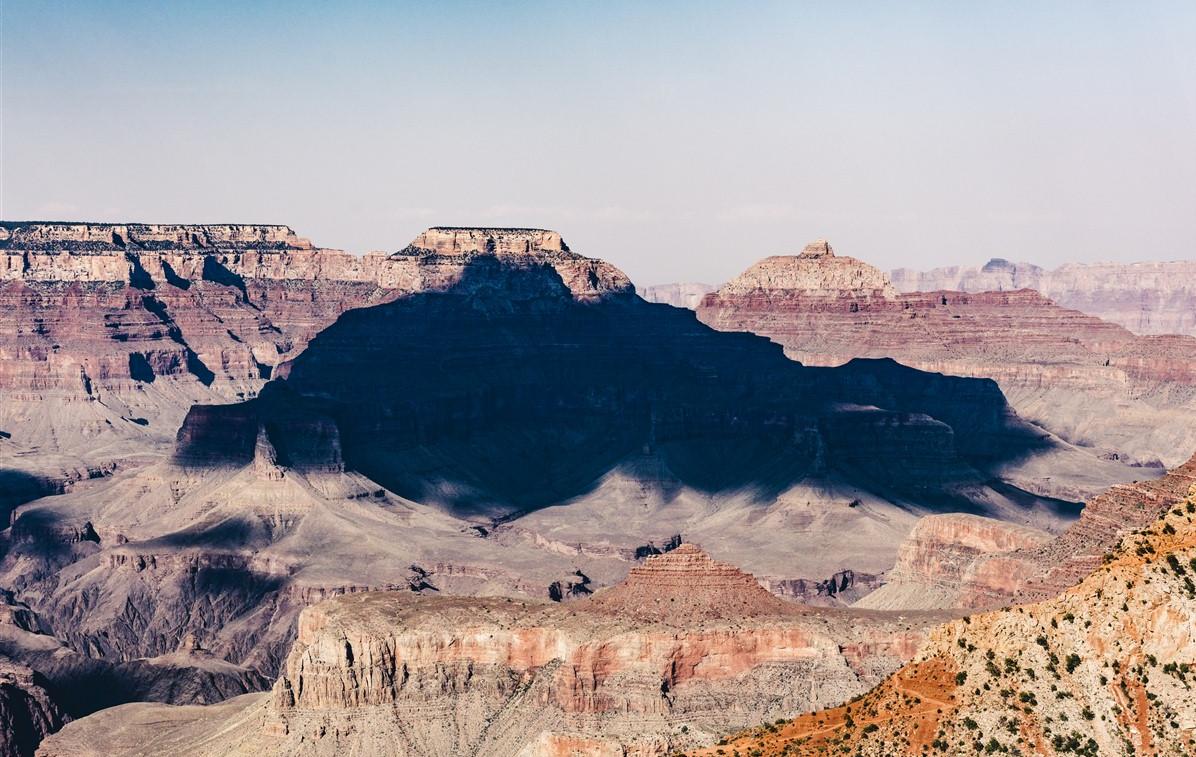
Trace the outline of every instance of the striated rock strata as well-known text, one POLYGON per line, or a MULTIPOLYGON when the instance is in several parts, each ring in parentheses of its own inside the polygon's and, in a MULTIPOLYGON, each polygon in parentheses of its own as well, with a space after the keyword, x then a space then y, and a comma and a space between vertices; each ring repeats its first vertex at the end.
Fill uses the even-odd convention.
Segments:
MULTIPOLYGON (((1026 578, 1026 570, 1012 570, 1016 562, 998 559, 1001 555, 1023 549, 1033 549, 1051 540, 1051 535, 1039 530, 967 514, 928 515, 920 520, 900 548, 895 566, 886 576, 885 585, 858 601, 857 606, 879 609, 971 607, 993 601, 994 597, 1011 597, 1026 578)), ((1040 567, 1027 565, 1028 571, 1040 567)))
POLYGON ((1099 567, 1078 584, 1052 599, 957 620, 935 630, 917 658, 868 694, 843 707, 795 718, 792 722, 753 730, 730 740, 720 753, 829 755, 847 753, 863 756, 984 753, 1052 755, 1187 755, 1196 751, 1196 597, 1196 497, 1190 494, 1161 513, 1147 526, 1127 535, 1099 567))
POLYGON ((885 586, 859 601, 858 606, 875 608, 920 607, 992 608, 1016 601, 1036 601, 1057 595, 1096 569, 1111 549, 1128 534, 1153 522, 1158 516, 1182 502, 1196 483, 1196 456, 1161 479, 1117 485, 1090 500, 1077 521, 1054 539, 982 517, 955 515, 923 517, 899 551, 898 561, 885 586), (996 540, 975 538, 978 532, 1004 535, 996 540))
MULTIPOLYGON (((1196 338, 1176 336, 1138 337, 1118 325, 1059 306, 1030 289, 970 293, 951 291, 897 293, 882 272, 855 259, 835 256, 828 249, 823 253, 767 258, 704 299, 697 312, 702 321, 722 330, 763 334, 784 346, 786 355, 810 365, 837 365, 858 357, 890 357, 923 370, 995 379, 1018 413, 1070 442, 1103 458, 1147 465, 1179 465, 1196 449, 1196 338)), ((1059 496, 1074 498, 1081 492, 1059 490, 1059 496)))
POLYGON ((397 594, 356 595, 327 602, 303 612, 299 637, 270 696, 235 700, 219 708, 122 707, 77 722, 46 742, 44 755, 92 754, 99 743, 113 756, 151 747, 159 754, 563 755, 572 753, 658 755, 710 742, 725 728, 852 697, 914 654, 931 616, 896 618, 858 612, 804 609, 773 597, 750 577, 686 544, 667 554, 650 557, 621 585, 567 605, 492 599, 467 600, 397 594))
POLYGON ((897 565, 887 577, 887 584, 858 602, 862 608, 994 608, 1005 604, 1051 598, 1097 569, 1111 549, 1129 533, 1146 526, 1183 500, 1196 484, 1196 456, 1158 480, 1119 484, 1090 499, 1077 521, 1053 539, 989 519, 959 515, 932 515, 919 521, 898 554, 897 565), (1008 534, 999 542, 976 542, 976 530, 1008 534))
MULTIPOLYGON (((610 265, 573 254, 555 232, 521 229, 429 229, 399 253, 358 256, 316 247, 285 226, 38 223, 0 222, 0 433, 18 466, 7 474, 59 482, 71 480, 70 469, 125 460, 168 443, 191 404, 252 398, 280 362, 302 350, 310 339, 347 310, 383 302, 405 293, 453 287, 470 261, 480 256, 512 261, 535 260, 554 269, 575 297, 583 300, 633 289, 626 277, 610 265)), ((15 504, 15 496, 0 496, 0 507, 15 504)))

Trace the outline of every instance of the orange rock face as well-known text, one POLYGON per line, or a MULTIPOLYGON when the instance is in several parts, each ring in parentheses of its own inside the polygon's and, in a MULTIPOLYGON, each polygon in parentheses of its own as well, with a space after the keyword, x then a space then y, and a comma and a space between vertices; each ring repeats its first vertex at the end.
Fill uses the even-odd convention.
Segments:
POLYGON ((988 566, 996 567, 997 556, 1020 549, 1036 547, 1050 540, 1050 534, 1035 529, 967 514, 929 515, 921 519, 900 548, 896 565, 888 575, 886 586, 862 599, 862 606, 884 609, 947 607, 972 607, 996 597, 998 602, 1012 594, 1021 585, 1017 582, 1020 574, 1007 560, 1000 569, 986 570, 988 566))
MULTIPOLYGON (((1191 693, 1196 644, 1196 489, 1188 478, 1190 492, 1123 539, 1085 580, 1050 599, 959 619, 937 629, 917 658, 868 694, 844 706, 741 734, 720 750, 765 755, 854 755, 1007 753, 1112 755, 1191 754, 1196 747, 1196 700, 1191 693)), ((719 754, 713 748, 695 754, 719 754)))

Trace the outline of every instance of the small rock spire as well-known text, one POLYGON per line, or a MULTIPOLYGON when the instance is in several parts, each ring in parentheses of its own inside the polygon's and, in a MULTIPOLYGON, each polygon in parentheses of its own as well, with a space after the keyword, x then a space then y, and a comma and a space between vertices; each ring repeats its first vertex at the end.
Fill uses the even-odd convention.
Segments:
POLYGON ((284 476, 284 470, 278 463, 277 453, 269 439, 264 426, 259 424, 255 446, 254 463, 254 469, 258 477, 268 480, 281 480, 284 476))

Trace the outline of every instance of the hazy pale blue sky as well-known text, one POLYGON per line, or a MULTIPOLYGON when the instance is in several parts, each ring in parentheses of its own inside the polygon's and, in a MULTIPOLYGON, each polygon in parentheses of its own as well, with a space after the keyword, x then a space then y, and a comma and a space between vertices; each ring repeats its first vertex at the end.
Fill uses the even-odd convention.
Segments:
POLYGON ((559 229, 577 252, 614 261, 641 284, 675 280, 723 281, 764 255, 794 252, 815 236, 882 267, 978 263, 993 255, 1051 264, 1074 260, 1196 258, 1196 2, 915 2, 661 3, 71 2, 2 0, 2 218, 179 222, 282 222, 319 244, 359 251, 400 248, 428 225, 524 225, 559 229))

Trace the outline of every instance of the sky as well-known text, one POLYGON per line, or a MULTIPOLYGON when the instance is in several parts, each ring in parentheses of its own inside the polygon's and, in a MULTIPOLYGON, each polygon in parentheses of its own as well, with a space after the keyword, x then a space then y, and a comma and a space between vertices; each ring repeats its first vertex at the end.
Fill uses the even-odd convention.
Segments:
POLYGON ((432 225, 509 225, 558 229, 575 252, 612 261, 639 283, 727 280, 761 257, 795 252, 815 237, 882 268, 978 264, 994 256, 1051 265, 1072 261, 1196 259, 1196 3, 1192 2, 711 2, 133 2, 0 0, 0 219, 287 224, 317 244, 358 252, 399 249, 432 225))

